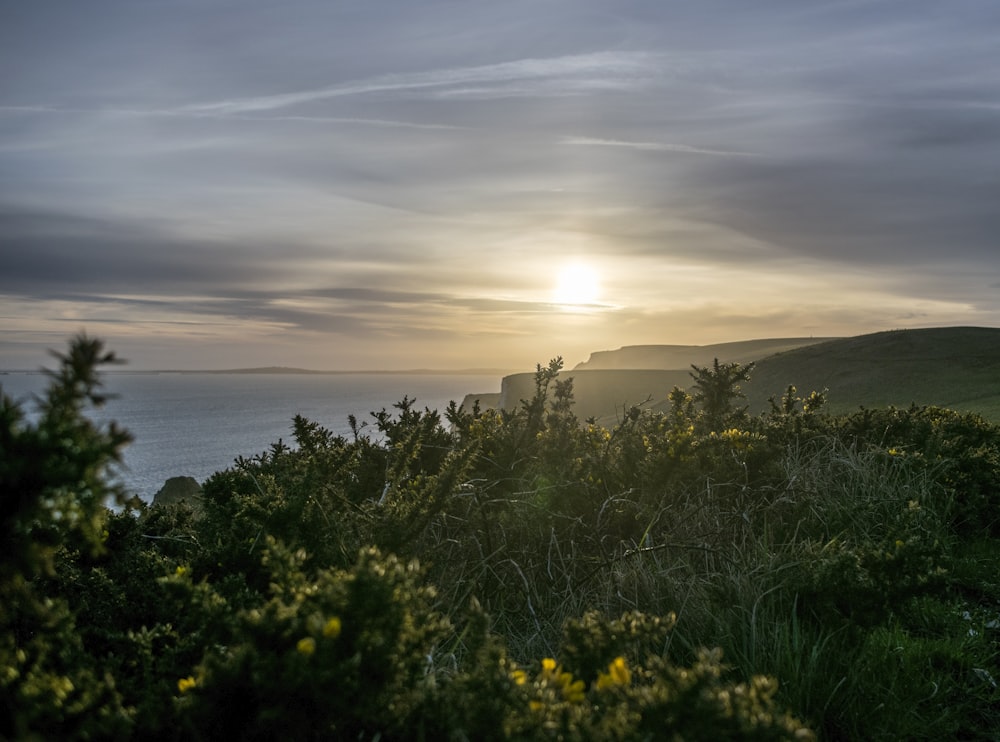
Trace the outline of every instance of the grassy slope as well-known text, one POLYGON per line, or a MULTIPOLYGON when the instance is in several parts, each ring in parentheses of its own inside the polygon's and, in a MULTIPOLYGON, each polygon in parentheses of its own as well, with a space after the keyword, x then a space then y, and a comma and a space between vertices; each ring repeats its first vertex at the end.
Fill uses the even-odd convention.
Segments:
POLYGON ((773 355, 759 361, 746 391, 753 412, 765 409, 769 395, 779 396, 789 383, 795 384, 802 396, 814 390, 829 389, 829 411, 844 412, 866 407, 924 405, 937 405, 959 410, 978 412, 989 419, 1000 422, 1000 328, 953 327, 914 330, 898 330, 829 341, 773 355))

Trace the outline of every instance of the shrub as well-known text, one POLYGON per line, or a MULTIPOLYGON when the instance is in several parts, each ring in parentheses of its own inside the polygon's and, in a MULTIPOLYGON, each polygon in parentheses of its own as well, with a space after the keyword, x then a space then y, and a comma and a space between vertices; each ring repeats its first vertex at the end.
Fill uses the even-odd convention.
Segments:
MULTIPOLYGON (((821 394, 800 400, 792 387, 767 415, 750 420, 731 402, 713 412, 677 388, 669 394, 666 414, 632 409, 610 430, 572 414, 572 384, 558 381, 561 359, 537 368, 535 396, 511 412, 448 409, 446 420, 406 399, 345 438, 296 416, 293 447, 281 443, 208 479, 200 509, 129 504, 115 514, 105 510, 105 473, 128 436, 113 427, 96 428, 81 415, 86 404, 101 402, 94 364, 112 357, 82 338, 65 358, 34 427, 9 400, 3 403, 3 493, 2 526, 13 547, 0 566, 0 737, 236 738, 527 739, 809 739, 805 719, 827 738, 889 739, 924 734, 987 739, 997 720, 995 533, 998 432, 980 420, 932 409, 868 411, 840 418, 818 414, 821 394)), ((732 392, 744 369, 715 367, 702 378, 732 392)))
POLYGON ((130 436, 112 424, 101 428, 82 414, 88 406, 100 406, 104 401, 96 366, 116 360, 99 342, 80 335, 72 342, 57 371, 51 372, 45 397, 37 402, 38 422, 28 424, 18 404, 0 394, 0 540, 3 544, 0 574, 0 736, 10 739, 39 735, 51 738, 114 737, 127 733, 132 722, 112 679, 85 649, 76 628, 76 616, 63 598, 50 592, 40 577, 53 574, 57 554, 65 548, 93 555, 103 551, 106 500, 121 500, 121 493, 105 481, 109 469, 120 462, 120 451, 130 436))

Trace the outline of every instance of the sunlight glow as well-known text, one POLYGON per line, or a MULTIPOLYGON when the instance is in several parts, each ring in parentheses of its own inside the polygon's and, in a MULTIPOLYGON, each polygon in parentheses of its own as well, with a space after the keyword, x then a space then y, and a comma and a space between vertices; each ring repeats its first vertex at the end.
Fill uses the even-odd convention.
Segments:
POLYGON ((585 305, 595 303, 600 296, 600 285, 598 272, 593 268, 583 263, 572 263, 562 267, 558 272, 556 278, 556 283, 553 293, 553 302, 562 305, 585 305))

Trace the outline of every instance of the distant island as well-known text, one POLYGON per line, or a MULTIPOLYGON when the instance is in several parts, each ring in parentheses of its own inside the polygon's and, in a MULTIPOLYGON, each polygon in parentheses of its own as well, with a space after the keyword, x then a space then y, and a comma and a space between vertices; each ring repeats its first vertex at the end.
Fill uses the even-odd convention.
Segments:
POLYGON ((194 374, 238 374, 335 375, 366 374, 391 375, 468 375, 501 376, 513 373, 511 369, 473 368, 457 369, 412 369, 392 370, 378 369, 356 370, 313 370, 291 367, 275 366, 249 368, 214 370, 168 370, 152 371, 147 373, 194 374))
MULTIPOLYGON (((162 374, 193 375, 327 375, 441 375, 502 377, 518 372, 513 369, 492 368, 426 369, 419 368, 408 369, 317 370, 280 366, 227 369, 141 369, 113 368, 102 371, 108 375, 158 375, 162 374)), ((45 369, 0 369, 0 375, 17 374, 46 374, 45 369)))

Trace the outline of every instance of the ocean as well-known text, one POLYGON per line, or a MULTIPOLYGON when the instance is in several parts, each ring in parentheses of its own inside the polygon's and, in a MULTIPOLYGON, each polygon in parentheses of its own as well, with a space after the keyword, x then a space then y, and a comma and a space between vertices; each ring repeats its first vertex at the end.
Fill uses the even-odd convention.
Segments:
MULTIPOLYGON (((135 441, 124 450, 124 470, 117 476, 127 489, 149 503, 169 476, 190 476, 202 483, 213 473, 230 467, 237 457, 248 458, 268 450, 279 439, 292 446, 292 418, 298 413, 340 435, 350 436, 348 414, 354 414, 359 422, 371 421, 370 412, 391 408, 405 396, 416 400, 415 407, 435 409, 443 414, 450 400, 461 402, 467 393, 500 391, 501 377, 482 375, 412 374, 239 374, 110 372, 104 374, 105 391, 117 396, 91 417, 97 421, 114 420, 132 433, 135 441)), ((2 393, 22 402, 22 410, 32 415, 31 395, 43 392, 48 382, 43 374, 11 372, 0 376, 2 393)))

